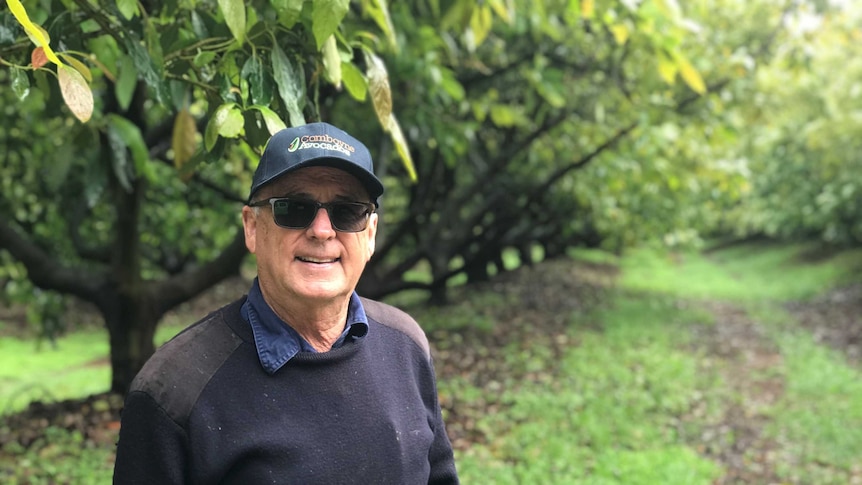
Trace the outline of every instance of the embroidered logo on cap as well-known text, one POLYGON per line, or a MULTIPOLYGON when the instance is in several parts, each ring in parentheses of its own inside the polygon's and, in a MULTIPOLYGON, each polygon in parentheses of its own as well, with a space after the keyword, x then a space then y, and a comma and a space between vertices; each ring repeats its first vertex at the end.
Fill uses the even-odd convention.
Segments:
POLYGON ((295 138, 288 147, 288 151, 292 153, 298 150, 309 149, 321 149, 338 151, 346 155, 350 155, 356 150, 353 146, 341 140, 334 138, 329 135, 306 135, 295 138))

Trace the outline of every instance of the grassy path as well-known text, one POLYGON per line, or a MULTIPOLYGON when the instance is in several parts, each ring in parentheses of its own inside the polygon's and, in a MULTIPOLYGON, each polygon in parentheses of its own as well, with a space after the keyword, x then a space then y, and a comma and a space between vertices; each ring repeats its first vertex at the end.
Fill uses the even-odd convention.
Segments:
MULTIPOLYGON (((566 276, 535 281, 537 272, 556 272, 548 267, 518 275, 519 283, 510 288, 498 285, 465 298, 496 322, 489 339, 508 349, 499 353, 483 348, 488 357, 479 373, 446 353, 441 394, 451 413, 464 483, 751 484, 862 484, 862 436, 856 430, 862 428, 862 373, 844 351, 823 346, 800 322, 799 309, 811 306, 806 301, 836 285, 845 285, 861 259, 857 252, 811 262, 799 258, 806 248, 753 246, 706 257, 696 254, 669 257, 643 252, 621 262, 622 274, 612 291, 588 267, 577 266, 566 276), (560 308, 555 293, 580 286, 605 287, 605 296, 574 308, 560 308), (525 288, 544 288, 551 293, 545 298, 517 293, 525 288), (794 313, 787 312, 787 301, 798 301, 794 313), (547 326, 545 322, 561 319, 569 323, 547 326), (495 372, 487 362, 501 363, 495 372), (501 300, 487 303, 490 294, 501 300), (489 374, 506 378, 484 379, 489 374)), ((468 339, 454 351, 456 355, 470 354, 475 342, 468 339)))

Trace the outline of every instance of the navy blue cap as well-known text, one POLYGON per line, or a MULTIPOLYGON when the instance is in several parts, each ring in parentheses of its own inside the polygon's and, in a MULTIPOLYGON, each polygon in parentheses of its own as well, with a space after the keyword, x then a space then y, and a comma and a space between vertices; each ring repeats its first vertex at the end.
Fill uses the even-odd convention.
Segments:
POLYGON ((326 166, 341 169, 356 177, 366 189, 373 202, 377 203, 378 197, 385 191, 381 182, 374 174, 372 158, 366 146, 342 130, 327 123, 317 122, 282 130, 271 137, 265 149, 254 175, 249 195, 249 203, 257 191, 263 186, 286 174, 302 168, 316 166, 326 166))

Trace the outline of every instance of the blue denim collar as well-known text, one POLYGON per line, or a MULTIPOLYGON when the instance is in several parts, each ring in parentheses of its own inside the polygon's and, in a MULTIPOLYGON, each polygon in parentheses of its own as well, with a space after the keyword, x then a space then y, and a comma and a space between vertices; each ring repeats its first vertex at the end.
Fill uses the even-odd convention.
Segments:
MULTIPOLYGON (((299 352, 317 352, 314 348, 291 327, 278 316, 264 299, 257 278, 254 279, 247 298, 241 309, 242 315, 251 326, 259 359, 262 366, 267 373, 273 374, 285 364, 299 352)), ((332 348, 341 347, 345 342, 364 337, 368 331, 368 320, 360 299, 354 290, 350 298, 345 328, 341 335, 332 348)))

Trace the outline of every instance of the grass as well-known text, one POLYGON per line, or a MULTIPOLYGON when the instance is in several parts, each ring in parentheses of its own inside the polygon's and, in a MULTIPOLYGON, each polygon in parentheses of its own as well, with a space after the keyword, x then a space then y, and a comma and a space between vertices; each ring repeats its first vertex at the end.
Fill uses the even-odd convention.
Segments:
POLYGON ((782 301, 810 298, 830 288, 847 282, 862 270, 862 250, 837 252, 813 262, 803 261, 805 254, 817 248, 809 244, 773 244, 761 243, 733 247, 707 255, 693 252, 665 254, 650 250, 634 250, 622 260, 623 285, 629 289, 695 299, 706 298, 728 300, 737 302, 782 301))
POLYGON ((848 477, 859 465, 862 454, 862 438, 857 431, 862 428, 862 372, 856 367, 849 366, 842 355, 815 342, 809 333, 795 329, 787 329, 788 316, 780 311, 767 312, 761 307, 758 317, 769 324, 770 332, 779 346, 783 359, 782 373, 785 379, 785 396, 773 409, 769 433, 775 439, 785 444, 780 474, 795 483, 809 483, 842 485, 848 483, 848 477))
MULTIPOLYGON (((57 339, 54 344, 46 341, 6 337, 0 338, 0 407, 0 415, 22 410, 33 401, 57 401, 82 397, 107 391, 110 385, 110 369, 108 363, 109 348, 107 331, 89 329, 70 333, 57 339)), ((155 339, 157 343, 164 342, 183 328, 181 323, 170 321, 158 328, 155 339)))
MULTIPOLYGON (((701 435, 708 424, 717 422, 737 396, 729 390, 718 369, 704 367, 694 330, 722 324, 700 301, 719 300, 738 306, 763 327, 783 358, 773 371, 783 382, 783 396, 763 412, 769 421, 764 430, 776 444, 776 473, 784 483, 849 484, 862 449, 862 373, 837 352, 817 344, 783 309, 780 302, 810 298, 852 279, 862 265, 862 251, 848 251, 809 259, 812 246, 749 244, 707 253, 663 253, 643 248, 620 257, 597 251, 573 250, 571 257, 587 262, 618 265, 622 271, 613 300, 591 315, 572 314, 567 336, 571 344, 558 356, 538 343, 523 342, 503 349, 503 366, 538 378, 521 382, 506 377, 494 392, 500 411, 482 413, 475 424, 488 440, 455 453, 464 484, 712 484, 726 473, 721 464, 704 455, 690 437, 701 435)), ((58 341, 56 350, 45 345, 37 351, 33 342, 0 338, 0 402, 9 410, 21 409, 30 399, 64 399, 107 390, 107 367, 91 365, 105 360, 108 336, 100 331, 72 333, 58 341)), ((76 434, 51 428, 41 446, 27 450, 4 450, 18 461, 16 476, 4 476, 0 465, 0 483, 108 483, 110 475, 110 450, 88 449, 76 434)), ((491 292, 454 307, 423 310, 422 325, 449 334, 455 343, 462 328, 491 332, 496 321, 489 309, 518 304, 491 292)), ((456 375, 439 382, 441 396, 458 396, 458 402, 478 406, 487 401, 489 392, 456 375)), ((165 341, 189 321, 170 320, 160 329, 157 341, 165 341)))
MULTIPOLYGON (((564 355, 550 387, 540 382, 503 397, 507 404, 505 414, 486 415, 482 428, 489 431, 490 445, 471 449, 457 456, 463 483, 631 484, 707 484, 719 476, 719 469, 714 463, 701 457, 692 449, 680 445, 676 429, 676 417, 692 406, 713 384, 712 380, 697 373, 697 357, 681 350, 687 343, 686 333, 679 331, 680 326, 706 323, 698 312, 679 312, 670 301, 641 298, 624 298, 595 317, 604 323, 602 332, 578 333, 579 345, 564 355)), ((552 369, 555 365, 549 359, 544 365, 552 369)), ((444 381, 440 392, 449 392, 444 381)))
MULTIPOLYGON (((686 445, 682 435, 698 436, 704 423, 714 421, 736 397, 715 373, 705 372, 690 340, 692 326, 719 324, 711 314, 697 308, 700 299, 726 300, 747 309, 756 319, 763 320, 785 359, 779 372, 785 380, 785 396, 765 413, 772 418, 765 432, 780 445, 777 474, 788 483, 847 484, 855 462, 862 453, 862 436, 852 431, 862 428, 862 375, 838 353, 814 343, 810 334, 795 328, 791 317, 779 307, 782 301, 809 298, 850 280, 862 261, 862 252, 842 252, 813 262, 801 257, 812 249, 805 245, 755 245, 740 246, 711 254, 664 254, 648 250, 635 251, 621 258, 594 251, 574 251, 571 256, 592 263, 619 263, 622 268, 621 289, 611 306, 590 318, 601 323, 601 330, 577 330, 580 326, 571 326, 581 344, 568 351, 560 363, 543 362, 548 369, 556 368, 552 385, 526 386, 506 397, 506 413, 486 416, 482 427, 489 435, 489 444, 460 452, 457 458, 464 483, 633 484, 711 484, 724 473, 720 466, 686 445), (699 404, 704 404, 702 423, 686 423, 681 431, 678 417, 699 404), (676 305, 679 300, 696 304, 676 305)), ((461 381, 456 392, 482 401, 481 391, 467 389, 461 381)), ((440 392, 451 392, 443 382, 440 392)))
POLYGON ((0 393, 3 414, 23 409, 33 400, 55 401, 73 397, 78 397, 105 391, 110 383, 109 368, 103 364, 109 350, 105 332, 84 331, 59 338, 54 346, 47 342, 39 343, 29 340, 10 338, 0 338, 0 393))

